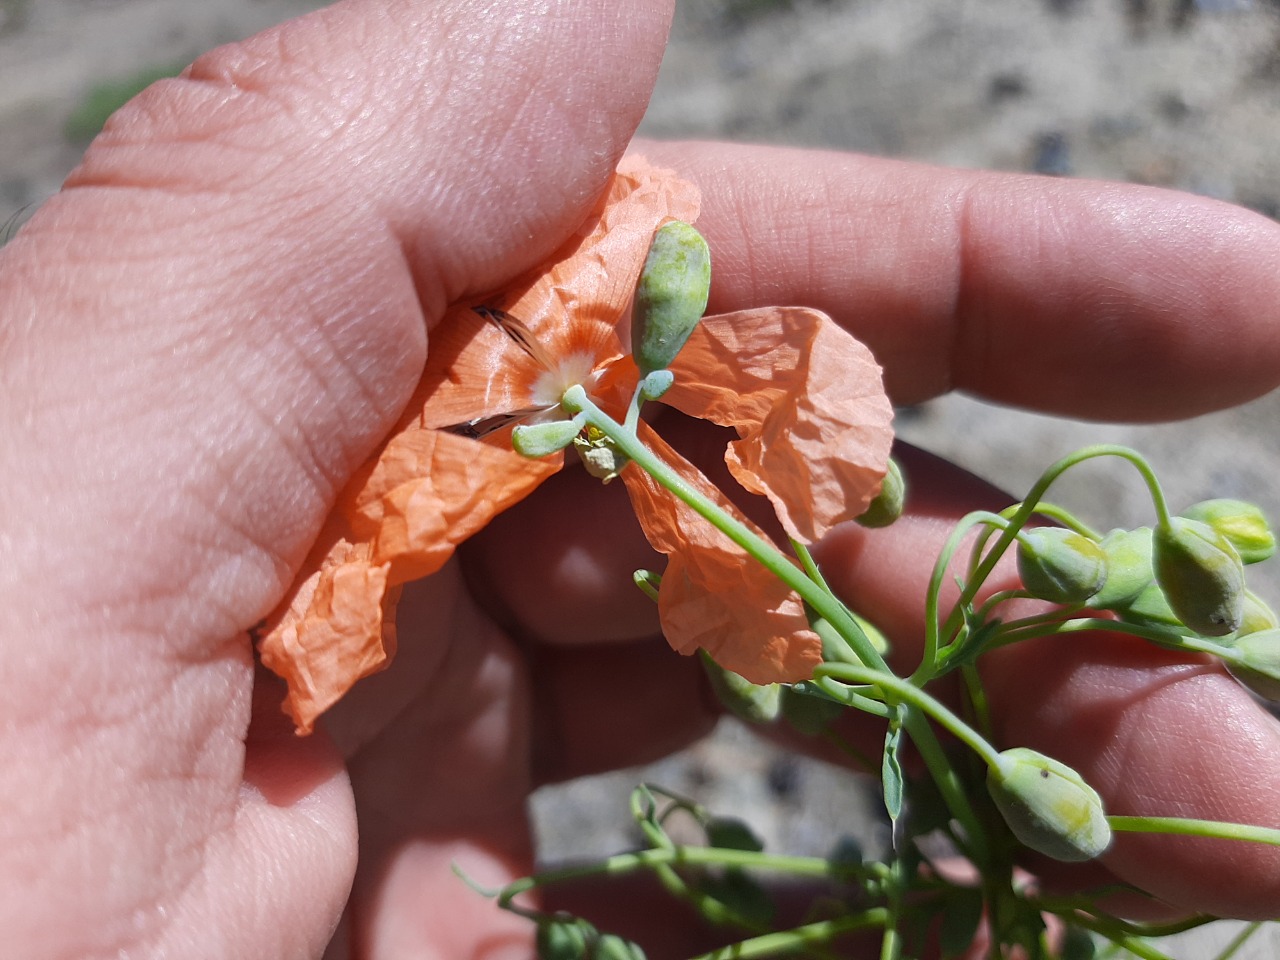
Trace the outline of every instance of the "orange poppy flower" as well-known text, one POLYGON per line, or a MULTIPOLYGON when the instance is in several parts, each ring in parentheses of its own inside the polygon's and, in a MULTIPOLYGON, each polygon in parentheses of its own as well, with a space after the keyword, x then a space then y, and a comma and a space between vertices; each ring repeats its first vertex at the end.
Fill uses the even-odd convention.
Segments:
MULTIPOLYGON (((531 461, 511 449, 513 425, 567 417, 558 404, 567 387, 581 383, 598 406, 621 419, 639 374, 628 353, 631 296, 655 230, 670 219, 694 221, 699 203, 696 188, 638 158, 626 159, 591 217, 549 262, 492 298, 453 305, 433 332, 426 369, 406 413, 383 447, 345 488, 289 596, 266 626, 260 644, 261 660, 289 683, 285 708, 301 734, 358 679, 383 667, 394 653, 394 607, 399 585, 437 571, 466 539, 561 468, 563 452, 531 461)), ((801 308, 769 308, 704 319, 672 366, 676 381, 661 402, 739 431, 725 459, 746 490, 769 497, 788 535, 810 543, 835 524, 861 514, 877 491, 887 466, 892 412, 871 354, 822 314, 801 308)), ((755 682, 794 681, 807 677, 820 659, 820 642, 810 631, 798 598, 740 549, 634 465, 620 472, 647 537, 669 560, 658 598, 664 633, 680 653, 705 648, 719 663, 755 682)), ((642 422, 640 437, 695 485, 743 521, 740 511, 642 422)))

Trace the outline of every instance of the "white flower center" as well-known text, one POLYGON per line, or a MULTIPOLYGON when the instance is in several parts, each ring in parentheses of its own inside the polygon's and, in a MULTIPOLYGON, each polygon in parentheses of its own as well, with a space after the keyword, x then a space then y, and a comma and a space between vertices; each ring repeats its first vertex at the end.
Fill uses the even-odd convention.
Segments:
POLYGON ((590 393, 599 375, 594 373, 595 359, 591 354, 580 352, 567 355, 558 361, 554 369, 541 374, 535 382, 531 391, 534 404, 543 407, 553 407, 558 406, 564 394, 570 387, 580 384, 590 393))

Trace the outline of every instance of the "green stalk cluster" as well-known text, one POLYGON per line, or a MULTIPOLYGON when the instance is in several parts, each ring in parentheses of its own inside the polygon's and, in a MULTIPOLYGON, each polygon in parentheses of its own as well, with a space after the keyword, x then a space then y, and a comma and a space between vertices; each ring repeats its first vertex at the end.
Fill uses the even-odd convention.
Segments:
MULTIPOLYGON (((770 854, 744 822, 715 817, 695 802, 646 785, 632 793, 632 813, 648 848, 528 877, 489 895, 537 924, 538 956, 547 960, 640 960, 642 948, 578 919, 522 906, 523 894, 567 880, 650 870, 669 893, 736 938, 730 945, 694 960, 782 956, 837 957, 840 938, 856 931, 879 931, 882 960, 919 956, 931 939, 950 957, 965 949, 985 916, 996 959, 1015 946, 1031 960, 1090 956, 1099 940, 1149 960, 1165 958, 1148 939, 1170 930, 1126 923, 1100 909, 1098 898, 1055 899, 1038 896, 1018 881, 1014 865, 1026 848, 1066 862, 1104 855, 1117 831, 1163 832, 1280 845, 1280 831, 1190 819, 1108 816, 1099 795, 1074 768, 1026 747, 994 747, 977 660, 994 649, 1024 640, 1085 630, 1122 632, 1170 649, 1217 655, 1242 682, 1261 695, 1280 699, 1280 625, 1274 612, 1245 586, 1244 568, 1275 553, 1275 535, 1257 507, 1237 500, 1210 500, 1173 514, 1151 466, 1135 452, 1114 445, 1086 448, 1050 466, 1023 501, 1001 512, 972 513, 957 526, 936 563, 927 593, 925 655, 910 676, 891 668, 884 636, 837 598, 803 544, 786 553, 701 494, 637 438, 641 408, 671 386, 669 365, 704 310, 710 270, 704 243, 686 223, 660 229, 636 289, 633 342, 642 377, 622 424, 603 412, 580 385, 561 397, 566 419, 516 429, 515 449, 534 457, 573 445, 594 475, 608 481, 624 470, 643 470, 794 591, 823 643, 824 663, 802 684, 757 686, 703 658, 712 687, 728 709, 752 724, 781 725, 828 740, 882 779, 886 811, 894 822, 895 850, 886 862, 865 861, 838 844, 825 859, 770 854), (1042 498, 1066 470, 1103 456, 1132 463, 1150 492, 1155 516, 1151 526, 1100 533, 1042 498), (822 881, 838 909, 787 929, 776 929, 766 872, 822 881), (840 738, 835 720, 852 709, 883 722, 886 742, 881 758, 868 757, 840 738), (947 882, 926 852, 925 837, 940 838, 974 866, 979 879, 972 887, 947 882), (998 564, 1012 550, 1022 581, 1018 589, 991 593, 983 588, 998 564), (674 815, 690 817, 704 830, 705 845, 678 845, 666 828, 674 815), (930 689, 939 677, 955 672, 964 695, 959 709, 946 706, 930 689), (1046 600, 1053 608, 1011 620, 1001 616, 1007 600, 1046 600), (1055 941, 1044 918, 1054 914, 1069 933, 1055 941), (944 612, 941 596, 958 579, 959 598, 944 612), (910 773, 908 748, 920 759, 921 773, 910 773)), ((906 487, 895 463, 877 499, 860 521, 871 527, 890 523, 903 512, 906 487)), ((639 570, 636 584, 656 601, 662 577, 639 570)))

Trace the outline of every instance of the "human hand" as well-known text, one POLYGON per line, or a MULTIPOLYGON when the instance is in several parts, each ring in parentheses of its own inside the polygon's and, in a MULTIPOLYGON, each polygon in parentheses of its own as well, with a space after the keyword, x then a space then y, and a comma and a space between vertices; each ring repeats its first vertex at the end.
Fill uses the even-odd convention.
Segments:
MULTIPOLYGON (((298 739, 279 713, 276 683, 255 671, 246 632, 279 602, 341 486, 391 427, 418 379, 434 323, 451 300, 497 287, 554 249, 593 203, 642 114, 662 50, 668 9, 576 2, 555 13, 477 3, 411 4, 365 1, 344 3, 201 59, 186 79, 157 86, 115 119, 68 183, 0 254, 3 383, 0 524, 12 561, 1 579, 5 841, 0 853, 0 953, 10 956, 318 957, 344 915, 329 956, 527 954, 528 928, 466 890, 446 868, 453 858, 493 884, 529 869, 524 797, 536 782, 653 757, 704 731, 713 718, 695 663, 671 655, 628 579, 651 556, 617 491, 564 472, 401 601, 401 650, 392 669, 359 685, 315 737, 298 739)), ((1088 416, 1170 418, 1243 401, 1280 381, 1280 347, 1272 333, 1280 234, 1261 218, 1208 201, 1142 189, 935 170, 887 161, 739 147, 646 144, 643 151, 700 183, 706 197, 699 225, 717 256, 712 311, 791 301, 825 308, 877 351, 896 400, 910 403, 958 386, 1009 403, 1088 416)), ((1002 726, 1011 740, 1063 751, 1111 802, 1158 794, 1204 815, 1263 823, 1276 807, 1279 744, 1270 721, 1217 671, 1148 653, 1080 644, 1054 654, 1030 699, 1021 664, 1009 660, 1002 726), (1065 743, 1058 722, 1084 716, 1065 743)), ((918 631, 920 587, 944 523, 989 494, 928 471, 916 478, 914 516, 885 532, 841 532, 825 549, 846 593, 907 646, 918 631)), ((1125 839, 1105 864, 1182 906, 1269 916, 1280 890, 1280 863, 1265 850, 1229 850, 1206 867, 1198 845, 1125 839)))

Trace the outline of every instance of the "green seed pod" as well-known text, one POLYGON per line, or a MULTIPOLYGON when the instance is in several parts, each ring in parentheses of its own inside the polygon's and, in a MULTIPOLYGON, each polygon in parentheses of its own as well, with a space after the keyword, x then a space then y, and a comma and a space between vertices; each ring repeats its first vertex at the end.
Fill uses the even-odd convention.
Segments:
POLYGON ((1151 559, 1152 547, 1152 528, 1141 527, 1133 530, 1114 529, 1098 543, 1106 556, 1107 566, 1107 577, 1102 589, 1089 600, 1089 606, 1098 609, 1117 609, 1127 605, 1155 583, 1151 559))
POLYGON ((574 441, 581 429, 581 424, 574 420, 557 420, 538 424, 524 424, 516 426, 513 430, 511 438, 512 445, 516 452, 525 457, 532 458, 540 458, 561 450, 574 441))
POLYGON ((1255 505, 1244 501, 1232 499, 1213 499, 1200 502, 1181 512, 1181 516, 1208 524, 1228 540, 1239 554, 1242 562, 1247 565, 1266 560, 1276 552, 1277 544, 1276 537, 1262 511, 1255 505))
POLYGON ((589 945, 596 935, 594 927, 586 921, 575 918, 562 920, 556 919, 543 921, 538 924, 535 940, 537 960, 589 960, 589 945))
POLYGON ((1102 590, 1107 578, 1107 560, 1105 552, 1096 542, 1072 530, 1055 526, 1021 530, 1018 538, 1017 565, 1024 586, 1034 597, 1055 603, 1066 604, 1082 603, 1102 590))
POLYGON ((1262 698, 1272 701, 1280 701, 1280 628, 1274 628, 1244 635, 1230 646, 1231 658, 1226 660, 1227 668, 1238 681, 1262 698))
POLYGON ((781 685, 777 683, 762 685, 753 684, 739 675, 720 666, 704 650, 699 650, 698 654, 713 690, 723 706, 742 720, 755 724, 771 723, 778 717, 781 707, 781 685))
POLYGON ((657 230, 636 287, 632 317, 632 353, 642 376, 669 366, 685 343, 706 309, 710 283, 710 256, 707 244, 695 228, 681 221, 670 221, 657 230))
POLYGON ((903 512, 906 494, 905 481, 897 461, 890 457, 888 464, 888 469, 882 482, 880 490, 864 512, 855 519, 863 527, 876 528, 888 526, 899 518, 903 512))
POLYGON ((597 939, 590 955, 591 960, 645 960, 645 954, 638 944, 614 934, 604 934, 597 939))
POLYGON ((992 799, 1013 833, 1027 847, 1059 860, 1070 862, 1089 860, 1099 856, 1110 845, 1111 833, 1100 797, 1074 769, 1029 748, 1013 748, 999 754, 999 763, 988 770, 987 785, 992 799))
POLYGON ((1159 525, 1154 529, 1152 558, 1157 581, 1175 614, 1190 629, 1207 636, 1222 636, 1238 630, 1243 617, 1244 574, 1240 557, 1228 540, 1214 528, 1199 521, 1174 516, 1169 523, 1159 525))

